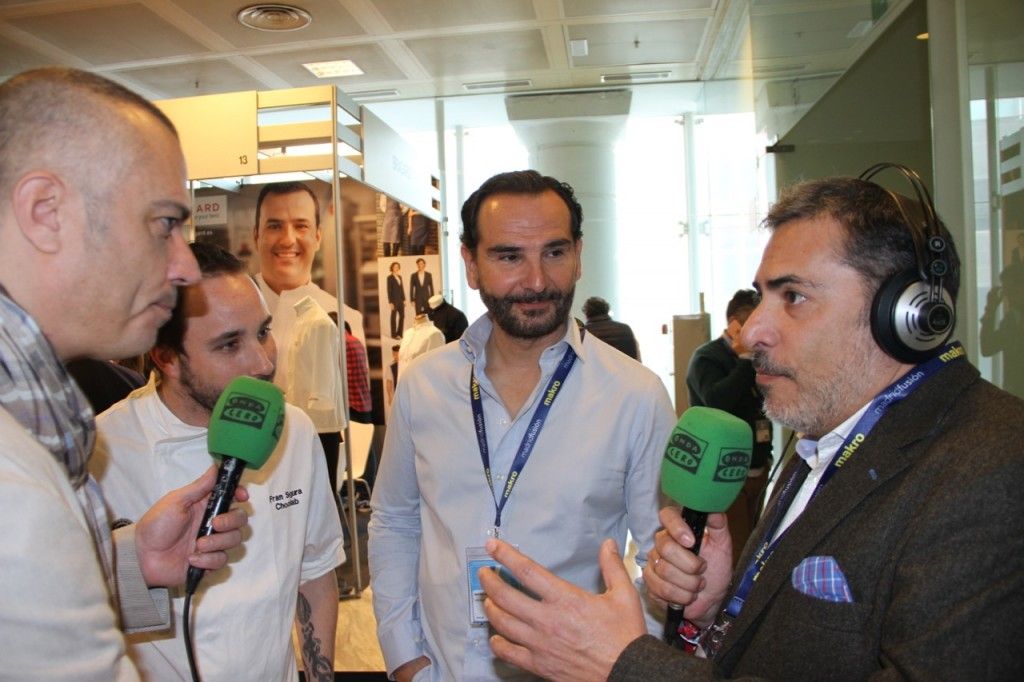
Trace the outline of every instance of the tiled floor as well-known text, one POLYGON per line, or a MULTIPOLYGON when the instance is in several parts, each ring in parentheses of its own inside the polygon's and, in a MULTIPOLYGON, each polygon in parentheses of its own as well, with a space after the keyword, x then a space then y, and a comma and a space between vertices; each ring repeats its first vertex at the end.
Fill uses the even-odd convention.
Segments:
POLYGON ((356 598, 339 601, 338 618, 335 645, 335 671, 384 671, 384 663, 376 635, 376 625, 372 610, 371 591, 367 588, 356 598))
MULTIPOLYGON (((339 601, 338 614, 338 622, 335 641, 335 672, 384 672, 384 662, 377 639, 375 620, 373 615, 370 589, 366 588, 358 598, 347 599, 339 601)), ((293 628, 293 640, 296 652, 300 650, 298 646, 297 635, 293 628)), ((298 668, 302 669, 301 657, 297 652, 298 668)))

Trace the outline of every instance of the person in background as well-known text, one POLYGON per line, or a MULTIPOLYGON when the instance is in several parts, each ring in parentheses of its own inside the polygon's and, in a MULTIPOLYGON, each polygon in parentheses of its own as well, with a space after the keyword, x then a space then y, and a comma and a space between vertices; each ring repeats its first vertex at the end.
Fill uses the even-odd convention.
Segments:
MULTIPOLYGON (((1024 674, 1024 537, 1017 521, 1024 513, 1024 450, 1020 437, 1024 402, 981 379, 958 342, 940 346, 917 364, 888 338, 884 347, 871 330, 879 288, 904 288, 903 273, 919 278, 918 236, 896 196, 875 183, 853 178, 827 178, 793 186, 773 205, 765 222, 772 233, 754 281, 762 299, 741 330, 742 343, 753 351, 753 363, 769 417, 804 434, 733 574, 730 534, 724 514, 710 514, 699 557, 690 551, 694 538, 677 509, 667 508, 643 579, 651 595, 686 607, 687 628, 703 657, 672 648, 643 632, 638 601, 608 542, 599 556, 608 590, 599 596, 565 583, 505 543, 491 542, 490 551, 540 599, 531 599, 488 572, 480 578, 490 598, 484 607, 497 634, 490 642, 498 656, 552 680, 871 679, 1021 679, 1024 674)), ((946 228, 938 227, 945 241, 943 287, 954 301, 959 283, 959 260, 946 228)))
MULTIPOLYGON (((575 287, 581 274, 582 210, 568 185, 530 170, 500 174, 485 182, 462 206, 462 255, 469 285, 479 292, 489 312, 467 329, 460 340, 425 354, 402 367, 370 507, 369 558, 378 635, 389 676, 397 680, 484 680, 525 674, 498 661, 487 648, 488 630, 474 568, 488 559, 483 549, 486 539, 499 535, 540 557, 553 572, 587 589, 598 589, 601 577, 592 559, 605 536, 624 544, 629 531, 638 545, 637 563, 643 565, 657 527, 657 490, 663 447, 676 419, 664 386, 655 374, 580 329, 570 315, 575 287)), ((653 632, 662 628, 652 611, 648 624, 653 632)))
POLYGON ((1003 366, 1003 388, 1019 397, 1024 397, 1024 264, 1017 263, 1007 266, 1000 275, 1001 286, 993 287, 989 292, 981 320, 979 337, 981 354, 986 358, 1002 352, 1003 366), (1002 304, 1002 315, 997 324, 999 305, 1002 304))
POLYGON ((640 361, 640 355, 637 341, 631 328, 626 324, 613 320, 610 316, 610 307, 607 301, 599 297, 592 297, 587 299, 583 306, 583 312, 587 321, 585 326, 588 332, 635 360, 640 361))
POLYGON ((362 343, 352 334, 350 324, 344 322, 347 380, 350 418, 354 421, 365 424, 372 423, 372 398, 369 379, 368 361, 365 349, 362 343))
POLYGON ((288 369, 285 352, 290 346, 296 318, 295 304, 308 295, 329 314, 341 310, 343 319, 349 323, 355 336, 365 343, 362 313, 343 303, 339 304, 335 296, 325 291, 311 280, 315 256, 321 245, 322 235, 319 199, 309 186, 300 182, 279 182, 264 184, 258 196, 253 236, 260 262, 260 270, 255 278, 274 319, 273 335, 281 354, 274 382, 283 389, 287 388, 288 369))
POLYGON ((417 211, 407 211, 408 227, 408 241, 411 255, 424 255, 429 237, 429 233, 432 223, 427 217, 417 211))
MULTIPOLYGON (((169 319, 179 288, 197 281, 200 273, 181 232, 190 210, 184 159, 174 126, 158 108, 136 94, 98 75, 73 69, 43 68, 13 76, 0 85, 0 431, 0 496, 12 506, 0 522, 0 559, 4 583, 0 595, 0 656, 5 674, 21 679, 133 679, 138 674, 127 655, 121 625, 128 631, 169 626, 167 588, 183 584, 189 565, 212 571, 225 565, 228 551, 239 545, 246 516, 239 508, 214 518, 215 534, 195 539, 217 476, 212 466, 199 479, 160 498, 131 525, 111 531, 101 492, 87 467, 95 439, 93 412, 62 364, 78 358, 111 359, 143 354, 153 343, 159 326, 169 319)), ((241 487, 235 500, 248 499, 241 487)))
POLYGON ((757 305, 759 298, 757 292, 751 289, 741 289, 735 293, 726 308, 727 326, 720 337, 700 346, 690 359, 686 379, 690 405, 716 408, 737 416, 750 426, 753 437, 752 457, 746 483, 727 512, 733 544, 734 563, 738 558, 761 511, 772 456, 772 423, 764 414, 762 397, 756 383, 751 351, 742 344, 741 333, 742 327, 757 305))
POLYGON ((398 381, 398 376, 400 360, 399 353, 401 348, 400 344, 393 344, 391 348, 391 360, 388 366, 388 375, 385 382, 385 389, 387 404, 390 405, 394 398, 395 391, 398 381))
POLYGON ((383 255, 388 258, 399 255, 403 223, 405 217, 400 203, 391 198, 380 195, 384 202, 382 238, 383 255))
POLYGON ((67 370, 89 401, 94 413, 98 415, 139 387, 145 384, 145 378, 138 372, 113 361, 80 358, 67 363, 67 370))
MULTIPOLYGON (((338 592, 334 569, 344 558, 340 523, 329 488, 320 443, 311 420, 299 408, 287 403, 282 436, 270 458, 257 470, 245 469, 240 480, 250 493, 250 537, 243 550, 232 554, 230 579, 217 580, 214 575, 200 582, 191 616, 197 666, 205 679, 298 679, 291 634, 293 621, 297 626, 307 679, 332 680, 338 592)), ((215 403, 232 378, 250 376, 267 381, 273 379, 277 350, 270 329, 271 319, 264 301, 241 261, 216 245, 192 244, 202 275, 200 282, 185 288, 169 322, 161 328, 151 354, 156 370, 151 382, 98 417, 98 442, 89 468, 103 488, 112 515, 132 521, 165 491, 193 478, 214 461, 207 448, 207 431, 215 403)), ((177 627, 173 634, 143 634, 130 636, 131 654, 145 676, 157 680, 191 677, 184 639, 183 592, 171 600, 177 627)))
MULTIPOLYGON (((255 278, 274 320, 272 334, 280 351, 274 381, 284 391, 288 391, 292 369, 289 362, 298 320, 297 304, 308 296, 328 314, 341 312, 343 320, 349 323, 355 336, 365 343, 362 314, 337 299, 312 281, 312 272, 315 256, 321 245, 322 235, 319 199, 309 186, 300 182, 279 182, 265 184, 258 195, 253 236, 260 262, 260 271, 255 278)), ((341 431, 332 427, 319 432, 329 471, 337 472, 342 442, 341 431)), ((303 377, 307 382, 316 383, 319 377, 303 377)), ((337 409, 344 420, 344 407, 339 405, 337 409)))
POLYGON ((387 296, 390 312, 390 336, 394 339, 401 339, 404 332, 405 306, 406 299, 405 290, 401 274, 401 265, 396 261, 389 265, 389 274, 386 280, 387 296))
POLYGON ((417 258, 416 263, 417 271, 413 273, 411 277, 409 293, 414 306, 414 311, 415 315, 426 314, 429 310, 428 302, 430 297, 434 295, 434 288, 432 274, 426 271, 426 261, 422 258, 417 258))

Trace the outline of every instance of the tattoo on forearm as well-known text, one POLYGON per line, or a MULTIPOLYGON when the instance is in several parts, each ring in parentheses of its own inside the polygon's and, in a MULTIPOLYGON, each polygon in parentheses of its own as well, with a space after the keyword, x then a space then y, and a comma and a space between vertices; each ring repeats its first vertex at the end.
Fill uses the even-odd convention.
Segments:
POLYGON ((307 599, 300 592, 298 596, 297 613, 301 629, 302 653, 305 670, 305 676, 307 680, 319 682, 332 682, 334 678, 333 662, 327 659, 321 650, 322 645, 319 638, 315 636, 314 627, 312 620, 312 609, 307 599))

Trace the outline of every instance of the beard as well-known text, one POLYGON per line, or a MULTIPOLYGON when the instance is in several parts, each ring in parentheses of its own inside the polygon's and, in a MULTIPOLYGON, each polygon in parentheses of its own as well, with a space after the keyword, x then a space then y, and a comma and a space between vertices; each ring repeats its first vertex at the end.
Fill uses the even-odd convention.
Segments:
MULTIPOLYGON (((184 356, 181 356, 181 368, 179 380, 189 398, 212 415, 215 405, 226 386, 216 386, 201 379, 191 371, 190 365, 184 356)), ((268 375, 255 375, 254 378, 272 382, 273 372, 268 375)))
POLYGON ((540 338, 550 334, 566 324, 572 305, 575 289, 574 284, 569 290, 563 291, 549 289, 536 293, 499 297, 490 293, 481 286, 479 290, 481 298, 486 306, 494 323, 506 333, 515 338, 530 339, 540 338), (518 303, 535 303, 549 301, 554 303, 554 309, 550 312, 537 311, 523 315, 517 314, 514 307, 518 303))
POLYGON ((773 362, 764 351, 755 351, 751 360, 756 370, 789 378, 793 385, 790 389, 796 392, 788 401, 781 395, 782 387, 758 386, 764 397, 764 412, 769 418, 805 435, 820 438, 837 426, 850 415, 846 403, 851 395, 861 395, 870 390, 871 374, 867 369, 871 364, 872 355, 868 344, 852 344, 845 348, 835 350, 836 356, 842 359, 826 373, 783 366, 773 362))

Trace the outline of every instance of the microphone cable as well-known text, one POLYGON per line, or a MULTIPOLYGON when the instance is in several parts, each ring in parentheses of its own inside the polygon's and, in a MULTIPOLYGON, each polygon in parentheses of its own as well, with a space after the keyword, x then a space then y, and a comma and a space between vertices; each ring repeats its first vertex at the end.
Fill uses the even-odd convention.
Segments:
POLYGON ((200 678, 198 672, 195 661, 193 646, 190 610, 193 591, 187 591, 185 597, 183 609, 183 624, 182 624, 186 653, 190 671, 193 682, 200 682, 200 678))
POLYGON ((775 463, 769 474, 768 478, 766 482, 766 486, 770 485, 774 479, 786 458, 786 454, 797 432, 791 430, 786 442, 778 459, 775 463))

